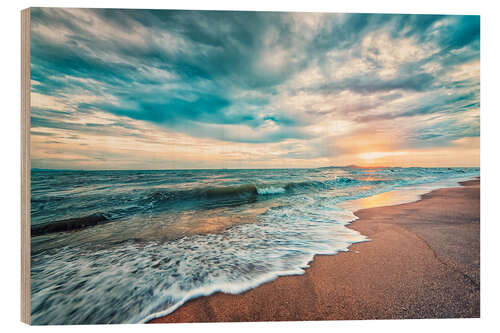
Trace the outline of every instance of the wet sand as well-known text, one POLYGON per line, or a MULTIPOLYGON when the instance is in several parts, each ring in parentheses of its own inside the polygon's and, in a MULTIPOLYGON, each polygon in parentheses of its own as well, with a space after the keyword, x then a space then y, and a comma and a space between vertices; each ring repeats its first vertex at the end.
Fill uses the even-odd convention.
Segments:
POLYGON ((400 205, 359 210, 355 214, 360 218, 350 226, 373 240, 350 246, 350 251, 331 256, 316 256, 304 275, 282 277, 239 295, 219 293, 191 300, 169 315, 153 320, 154 323, 260 321, 341 320, 366 319, 443 318, 480 317, 480 223, 480 180, 473 180, 461 183, 462 187, 442 189, 423 195, 420 201, 400 205))

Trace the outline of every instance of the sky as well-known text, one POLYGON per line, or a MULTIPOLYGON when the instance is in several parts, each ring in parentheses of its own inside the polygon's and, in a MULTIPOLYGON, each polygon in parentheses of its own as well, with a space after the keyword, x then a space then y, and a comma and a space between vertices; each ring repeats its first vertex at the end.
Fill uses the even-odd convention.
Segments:
POLYGON ((49 169, 179 169, 316 167, 349 165, 374 166, 479 167, 480 121, 480 18, 472 16, 196 11, 33 8, 31 12, 31 167, 49 169))

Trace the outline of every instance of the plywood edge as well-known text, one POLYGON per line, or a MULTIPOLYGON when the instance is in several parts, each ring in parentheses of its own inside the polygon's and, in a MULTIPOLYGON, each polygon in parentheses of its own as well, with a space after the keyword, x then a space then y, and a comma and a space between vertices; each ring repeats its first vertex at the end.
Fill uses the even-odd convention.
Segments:
POLYGON ((30 222, 30 104, 31 106, 30 97, 31 93, 30 80, 30 8, 21 11, 21 321, 30 325, 30 290, 30 222))

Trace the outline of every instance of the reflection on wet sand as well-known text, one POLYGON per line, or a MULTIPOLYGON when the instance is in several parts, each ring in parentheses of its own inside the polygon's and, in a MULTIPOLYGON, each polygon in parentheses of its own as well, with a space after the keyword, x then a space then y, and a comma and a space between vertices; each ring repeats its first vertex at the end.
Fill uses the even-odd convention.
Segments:
POLYGON ((419 200, 420 196, 428 191, 428 189, 396 189, 396 190, 385 192, 364 198, 343 202, 339 206, 343 208, 351 211, 355 211, 361 209, 373 208, 374 207, 390 206, 414 201, 419 200))
POLYGON ((364 198, 357 200, 357 202, 360 206, 360 208, 367 208, 385 206, 389 205, 399 199, 399 194, 397 197, 394 190, 390 192, 387 192, 364 198))

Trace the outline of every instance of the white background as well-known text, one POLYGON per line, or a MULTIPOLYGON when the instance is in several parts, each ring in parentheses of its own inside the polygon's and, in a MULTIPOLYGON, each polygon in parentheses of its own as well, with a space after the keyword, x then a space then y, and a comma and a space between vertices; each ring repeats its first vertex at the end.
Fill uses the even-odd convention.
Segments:
POLYGON ((138 8, 185 9, 277 10, 282 11, 323 11, 334 12, 460 14, 481 14, 481 179, 481 319, 439 320, 345 321, 315 322, 253 323, 142 325, 76 326, 71 327, 71 332, 99 331, 127 332, 140 331, 157 332, 161 331, 178 332, 214 331, 221 332, 279 331, 296 332, 308 331, 367 332, 403 332, 440 331, 469 332, 496 331, 500 328, 499 289, 500 221, 495 211, 499 204, 498 194, 500 189, 499 146, 500 142, 499 107, 500 85, 498 81, 499 70, 500 14, 494 1, 480 0, 469 1, 445 0, 391 1, 387 0, 369 1, 346 0, 342 1, 290 0, 250 0, 237 2, 220 0, 200 1, 189 0, 157 1, 144 0, 30 1, 19 0, 6 5, 4 1, 1 10, 1 26, 0 53, 2 58, 0 75, 1 89, 0 117, 1 153, 0 192, 1 196, 0 231, 1 258, 0 265, 0 331, 66 332, 69 327, 30 327, 20 322, 20 120, 20 9, 42 6, 138 8))

